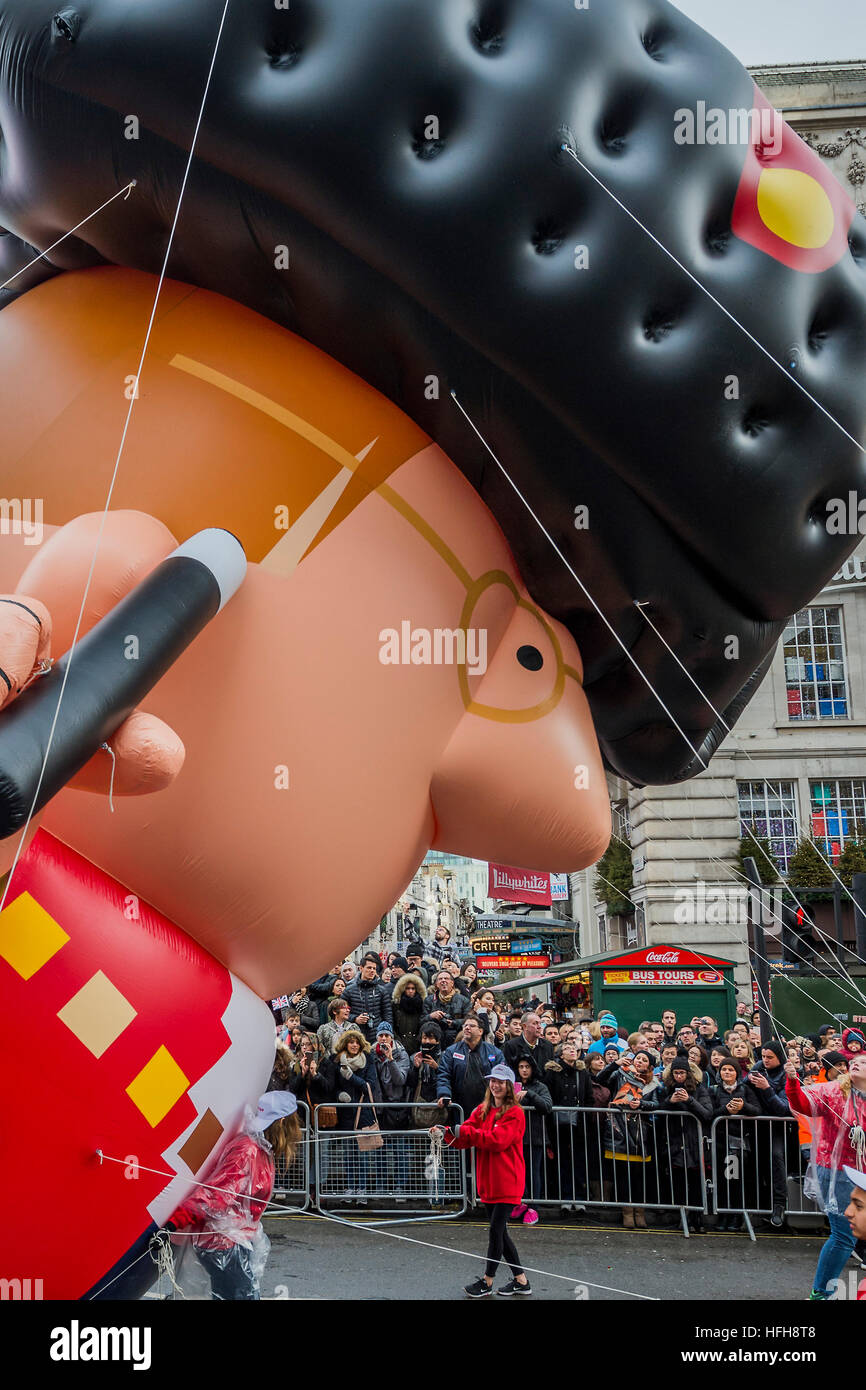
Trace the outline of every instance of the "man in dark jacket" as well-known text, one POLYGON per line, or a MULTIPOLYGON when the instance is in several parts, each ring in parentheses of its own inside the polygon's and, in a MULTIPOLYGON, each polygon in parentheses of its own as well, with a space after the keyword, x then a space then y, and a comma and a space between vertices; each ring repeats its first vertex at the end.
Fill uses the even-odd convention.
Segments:
POLYGON ((724 1047, 724 1041, 719 1034, 716 1020, 707 1014, 699 1019, 697 1031, 697 1042, 704 1050, 708 1056, 714 1047, 724 1047))
POLYGON ((436 977, 434 988, 428 993, 424 1007, 425 1016, 436 1020, 442 1029, 446 1048, 454 1042, 461 1025, 469 1010, 469 1001, 455 988, 454 979, 448 970, 442 970, 436 977))
MULTIPOLYGON (((785 1093, 786 1074, 784 1068, 788 1056, 784 1044, 777 1039, 771 1039, 761 1045, 761 1059, 749 1074, 748 1081, 755 1091, 762 1114, 782 1119, 790 1117, 791 1113, 785 1093)), ((769 1129, 772 1173, 772 1213, 769 1224, 778 1229, 784 1225, 784 1212, 787 1201, 787 1127, 780 1124, 762 1126, 759 1136, 760 1149, 766 1144, 765 1130, 769 1129)))
POLYGON ((438 1072, 437 1089, 438 1104, 443 1108, 452 1103, 461 1107, 465 1119, 483 1101, 487 1086, 486 1078, 492 1067, 503 1062, 503 1054, 497 1047, 483 1041, 482 1026, 476 1014, 470 1013, 464 1018, 462 1039, 444 1050, 438 1072))
POLYGON ((388 987, 378 979, 376 958, 368 955, 362 962, 359 974, 346 988, 342 997, 350 1003, 350 1021, 358 1027, 369 1043, 375 1042, 377 1026, 382 1021, 393 1022, 392 1002, 388 987))
POLYGON ((542 1036, 541 1022, 538 1013, 530 1010, 521 1016, 521 1033, 515 1038, 511 1038, 506 1041, 503 1049, 506 1065, 516 1072, 520 1056, 528 1055, 534 1059, 540 1072, 553 1057, 553 1048, 542 1036))

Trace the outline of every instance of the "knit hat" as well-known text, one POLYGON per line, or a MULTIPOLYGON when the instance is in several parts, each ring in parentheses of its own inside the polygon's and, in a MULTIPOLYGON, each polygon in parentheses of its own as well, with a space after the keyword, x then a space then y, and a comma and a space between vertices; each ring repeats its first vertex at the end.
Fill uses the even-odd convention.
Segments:
POLYGON ((601 1016, 598 1021, 600 1027, 610 1027, 616 1029, 618 1028, 617 1018, 612 1013, 608 1012, 601 1016))
POLYGON ((691 1065, 688 1055, 680 1051, 670 1064, 671 1073, 678 1070, 684 1071, 687 1075, 691 1075, 691 1065))
POLYGON ((378 1025, 376 1031, 376 1036, 387 1034, 393 1036, 393 1028, 390 1022, 383 1020, 378 1025))
POLYGON ((775 1054, 781 1066, 787 1059, 787 1051, 784 1044, 778 1039, 773 1038, 761 1043, 762 1050, 769 1050, 775 1054))

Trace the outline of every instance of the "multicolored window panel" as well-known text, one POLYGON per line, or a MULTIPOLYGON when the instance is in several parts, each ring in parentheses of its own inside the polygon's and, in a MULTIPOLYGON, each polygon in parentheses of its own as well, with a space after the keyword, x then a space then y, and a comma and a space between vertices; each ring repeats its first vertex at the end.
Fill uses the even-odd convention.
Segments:
POLYGON ((800 836, 795 785, 792 781, 771 782, 760 780, 737 782, 740 826, 740 835, 747 838, 750 830, 753 836, 769 840, 772 853, 781 870, 787 874, 788 863, 796 848, 800 836))
POLYGON ((841 612, 839 607, 816 607, 804 608, 792 618, 784 632, 782 640, 785 668, 788 718, 793 721, 849 718, 849 702, 841 612))
POLYGON ((811 832, 823 854, 832 861, 839 858, 847 838, 866 838, 866 778, 827 780, 810 782, 811 818, 811 832))

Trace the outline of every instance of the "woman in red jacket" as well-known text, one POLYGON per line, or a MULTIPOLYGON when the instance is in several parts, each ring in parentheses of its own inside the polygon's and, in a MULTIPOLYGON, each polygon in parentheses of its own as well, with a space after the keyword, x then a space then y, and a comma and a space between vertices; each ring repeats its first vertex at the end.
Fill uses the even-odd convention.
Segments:
POLYGON ((518 1252, 507 1230, 507 1222, 511 1209, 522 1200, 525 1182, 523 1143, 526 1119, 514 1091, 515 1075, 505 1064, 497 1064, 486 1078, 488 1087, 483 1101, 455 1131, 434 1127, 449 1146, 460 1149, 476 1148, 476 1171, 479 1196, 488 1208, 490 1223, 485 1275, 464 1288, 468 1296, 474 1298, 489 1296, 493 1291, 493 1280, 503 1256, 511 1268, 513 1278, 496 1292, 504 1296, 531 1294, 531 1288, 519 1260, 518 1252))

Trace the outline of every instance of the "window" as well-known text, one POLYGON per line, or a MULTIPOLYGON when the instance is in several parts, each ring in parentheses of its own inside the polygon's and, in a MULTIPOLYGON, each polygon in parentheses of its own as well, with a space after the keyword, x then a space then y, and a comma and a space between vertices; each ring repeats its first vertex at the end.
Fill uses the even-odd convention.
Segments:
POLYGON ((796 847, 799 836, 794 782, 743 781, 738 783, 740 834, 748 839, 749 830, 754 836, 768 839, 775 859, 783 872, 787 872, 788 862, 796 847))
POLYGON ((629 806, 627 799, 620 802, 612 803, 612 826, 614 834, 621 840, 630 843, 630 831, 629 806))
POLYGON ((825 780, 810 783, 811 813, 811 831, 823 854, 833 861, 840 855, 848 836, 866 834, 866 779, 825 780))
POLYGON ((841 608, 809 607, 798 612, 785 629, 782 638, 785 668, 788 718, 792 720, 831 719, 848 718, 849 712, 841 615, 841 608))
POLYGON ((599 945, 599 951, 604 952, 608 949, 607 928, 607 920, 605 914, 599 914, 597 918, 599 945))

